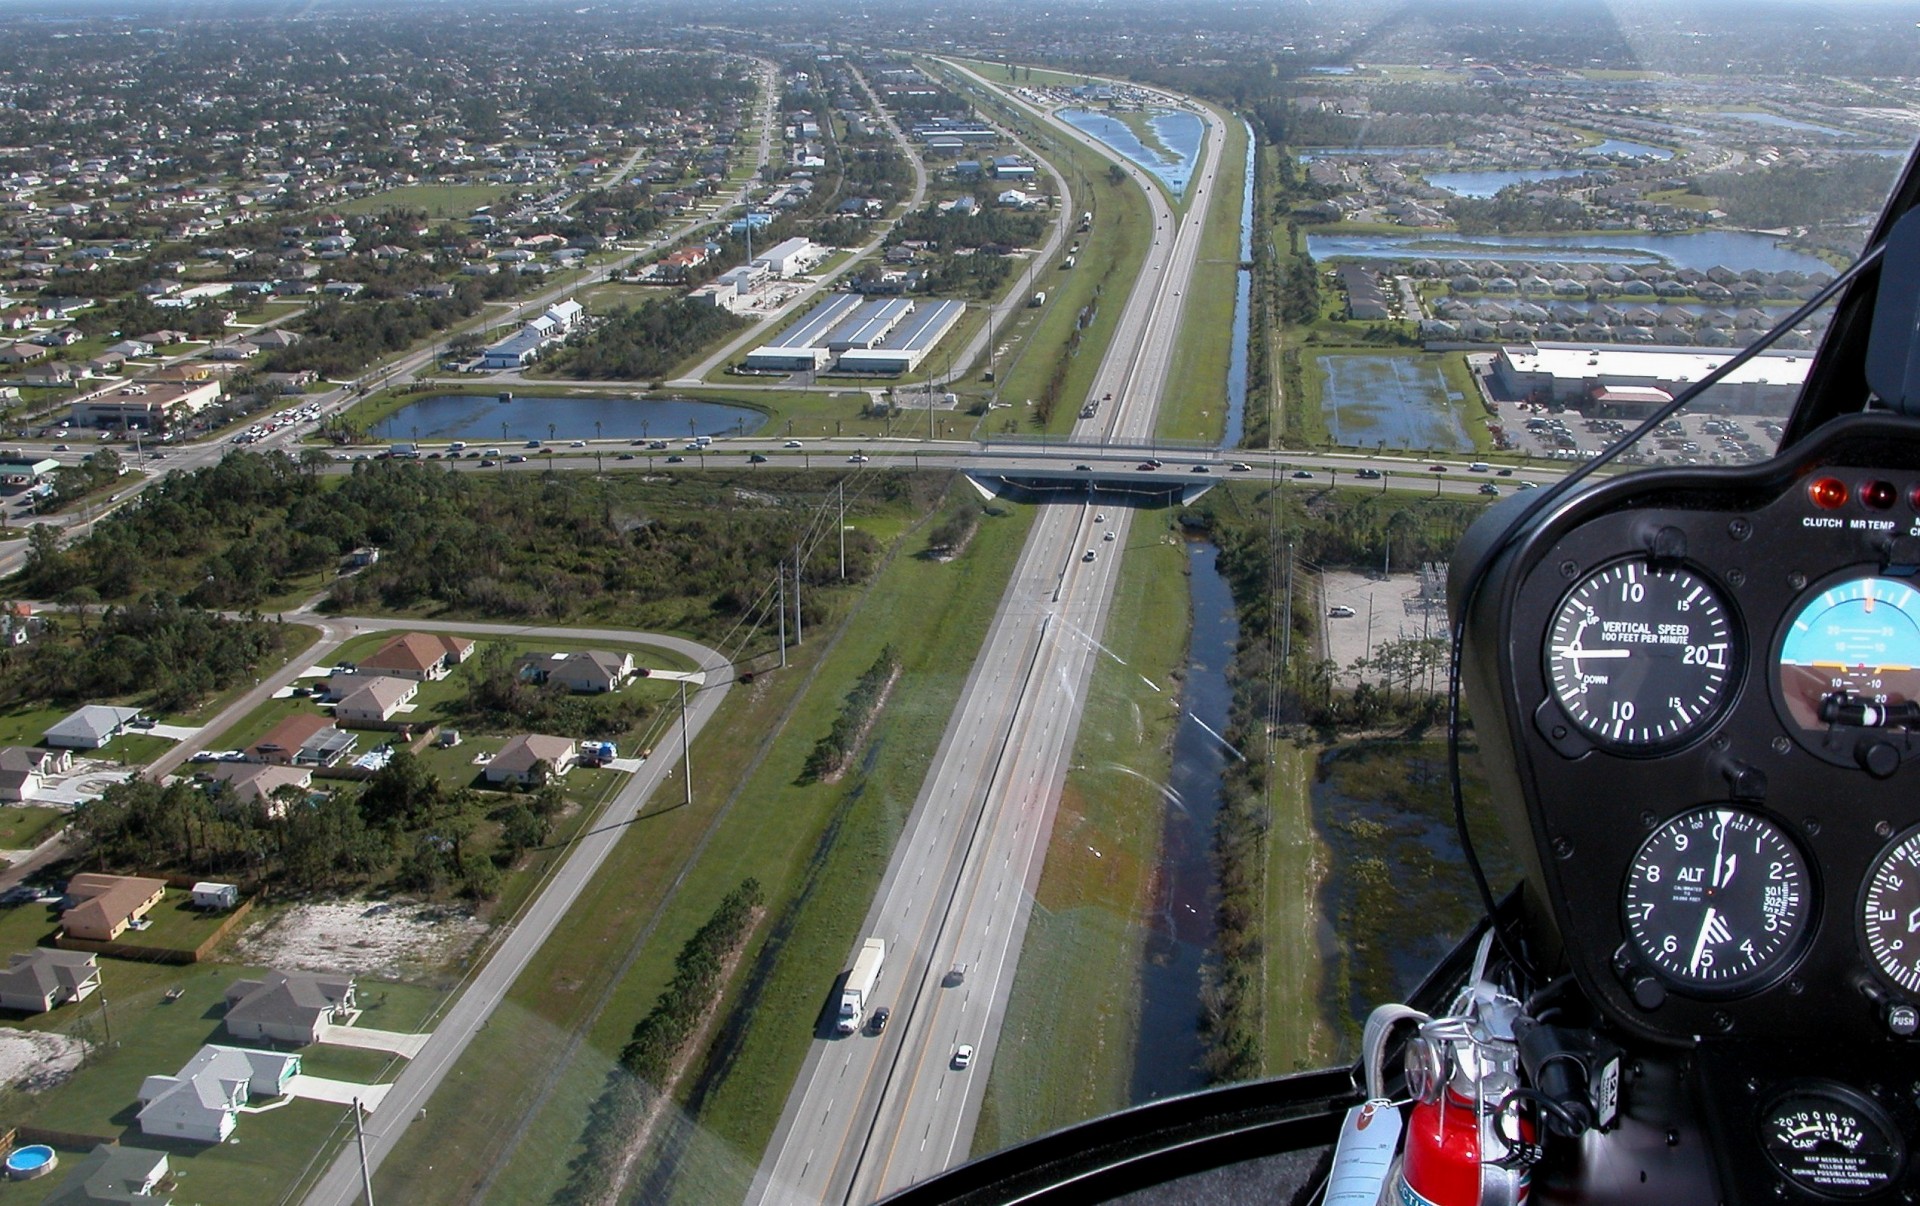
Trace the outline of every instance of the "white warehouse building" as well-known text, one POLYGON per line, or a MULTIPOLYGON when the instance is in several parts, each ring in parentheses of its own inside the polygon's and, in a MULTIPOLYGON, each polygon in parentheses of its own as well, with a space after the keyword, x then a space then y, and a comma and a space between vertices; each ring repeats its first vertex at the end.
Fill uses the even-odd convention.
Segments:
MULTIPOLYGON (((1621 389, 1656 390, 1673 397, 1728 361, 1734 351, 1545 342, 1501 347, 1494 374, 1510 397, 1535 397, 1573 406, 1589 405, 1600 391, 1611 390, 1610 409, 1635 409, 1622 403, 1621 389)), ((1710 389, 1702 401, 1749 414, 1785 414, 1791 409, 1805 382, 1812 356, 1809 352, 1766 351, 1753 358, 1710 389)))
POLYGON ((782 242, 754 257, 754 264, 764 264, 773 277, 784 279, 803 274, 821 259, 826 250, 803 237, 792 237, 782 242))

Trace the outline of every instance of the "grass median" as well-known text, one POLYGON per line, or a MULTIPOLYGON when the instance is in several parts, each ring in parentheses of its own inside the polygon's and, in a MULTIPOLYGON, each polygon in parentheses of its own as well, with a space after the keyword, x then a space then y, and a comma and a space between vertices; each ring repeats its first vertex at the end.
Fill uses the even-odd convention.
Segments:
POLYGON ((1196 264, 1185 295, 1177 347, 1164 388, 1156 425, 1159 436, 1168 439, 1216 444, 1223 438, 1228 407, 1228 372, 1231 359, 1239 257, 1239 231, 1246 165, 1246 127, 1238 118, 1216 111, 1213 117, 1225 124, 1226 140, 1207 204, 1206 222, 1196 264))
POLYGON ((1097 662, 999 1040, 1003 1051, 1019 1051, 1019 1059, 995 1059, 974 1140, 976 1155, 1128 1106, 1140 1027, 1140 967, 1148 932, 1142 916, 1150 909, 1167 808, 1161 786, 1169 780, 1172 738, 1179 719, 1177 679, 1185 660, 1190 607, 1184 543, 1167 529, 1164 513, 1144 512, 1134 524, 1103 640, 1114 654, 1097 662))

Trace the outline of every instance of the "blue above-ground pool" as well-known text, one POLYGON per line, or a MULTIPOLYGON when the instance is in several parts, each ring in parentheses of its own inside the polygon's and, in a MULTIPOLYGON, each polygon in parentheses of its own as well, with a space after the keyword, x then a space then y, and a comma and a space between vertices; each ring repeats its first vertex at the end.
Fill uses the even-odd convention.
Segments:
POLYGON ((7 1155, 5 1162, 6 1171, 9 1179, 22 1180, 37 1178, 52 1170, 57 1165, 57 1155, 51 1147, 43 1144, 33 1144, 18 1148, 7 1155))

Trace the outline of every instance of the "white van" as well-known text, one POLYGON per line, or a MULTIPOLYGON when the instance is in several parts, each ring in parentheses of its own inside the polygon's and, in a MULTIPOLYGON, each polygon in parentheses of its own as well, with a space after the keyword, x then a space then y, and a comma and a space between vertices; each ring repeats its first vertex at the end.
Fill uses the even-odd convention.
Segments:
POLYGON ((1488 463, 1482 462, 1474 462, 1467 465, 1470 472, 1484 473, 1490 471, 1491 467, 1488 463))

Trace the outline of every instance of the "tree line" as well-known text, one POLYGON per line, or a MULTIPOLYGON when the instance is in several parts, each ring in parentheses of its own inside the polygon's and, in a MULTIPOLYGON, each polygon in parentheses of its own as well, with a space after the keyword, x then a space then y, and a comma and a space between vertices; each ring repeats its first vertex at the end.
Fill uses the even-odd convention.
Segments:
POLYGON ((747 320, 722 307, 684 298, 618 307, 588 328, 569 337, 565 344, 541 356, 540 371, 560 377, 625 380, 648 380, 666 377, 681 362, 715 341, 746 326, 747 320))
POLYGON ((803 765, 800 782, 809 783, 836 776, 846 769, 859 741, 872 722, 886 692, 900 669, 898 656, 892 645, 883 648, 872 665, 861 675, 847 695, 828 733, 819 739, 803 765))
POLYGON ((601 1203, 617 1194, 646 1115, 670 1089, 676 1065, 693 1037, 718 1006, 723 971, 749 937, 765 898, 758 881, 749 877, 722 900, 706 923, 687 940, 675 960, 675 973, 646 1015, 635 1026, 600 1096, 594 1101, 581 1137, 582 1150, 571 1160, 569 1176, 553 1197, 562 1204, 601 1203))

